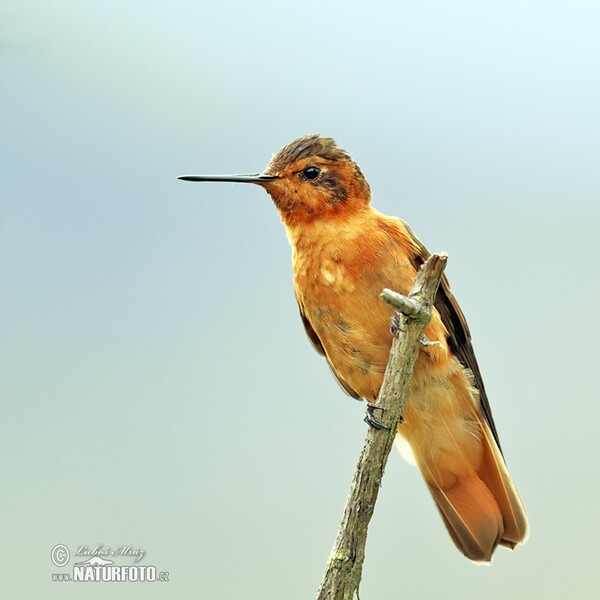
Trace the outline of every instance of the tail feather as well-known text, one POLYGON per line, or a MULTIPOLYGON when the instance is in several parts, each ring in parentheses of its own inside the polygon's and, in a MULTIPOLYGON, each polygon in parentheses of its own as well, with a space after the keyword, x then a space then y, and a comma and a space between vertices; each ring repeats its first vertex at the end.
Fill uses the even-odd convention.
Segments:
POLYGON ((452 484, 445 486, 440 483, 440 478, 431 477, 436 470, 435 465, 421 459, 417 461, 450 535, 456 546, 465 556, 474 561, 490 561, 494 551, 499 544, 513 549, 516 544, 525 542, 528 534, 528 522, 522 502, 509 475, 504 461, 487 423, 481 418, 477 418, 481 429, 482 459, 478 467, 452 479, 452 484))
POLYGON ((473 561, 490 561, 493 552, 502 539, 504 527, 501 513, 490 491, 478 477, 474 475, 470 477, 459 477, 451 488, 444 490, 428 484, 430 490, 452 539, 460 551, 473 561))
POLYGON ((481 465, 477 471, 479 477, 490 490, 502 514, 504 525, 504 532, 500 544, 512 548, 519 543, 524 543, 527 538, 529 529, 526 513, 520 497, 511 479, 499 449, 486 422, 480 419, 479 423, 483 434, 482 439, 483 453, 481 465))

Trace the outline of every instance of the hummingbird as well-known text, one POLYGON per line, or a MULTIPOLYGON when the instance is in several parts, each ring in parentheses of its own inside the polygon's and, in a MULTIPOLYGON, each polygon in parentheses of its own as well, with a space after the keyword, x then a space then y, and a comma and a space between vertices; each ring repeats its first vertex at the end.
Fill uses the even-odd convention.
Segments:
MULTIPOLYGON (((384 215, 371 206, 371 188, 356 161, 332 139, 315 134, 298 138, 279 150, 261 173, 246 175, 189 175, 179 177, 186 181, 251 183, 265 188, 277 209, 291 246, 295 293, 303 326, 314 349, 325 358, 337 382, 349 396, 368 401, 367 421, 374 427, 381 425, 373 414, 391 349, 390 319, 395 315, 393 309, 379 298, 383 287, 407 295, 420 267, 431 255, 404 220, 384 215)), ((421 344, 401 421, 397 426, 396 442, 408 446, 455 545, 470 560, 489 563, 498 544, 512 549, 527 539, 528 523, 525 509, 508 472, 481 375, 473 349, 469 327, 444 274, 439 288, 430 323, 425 332, 427 343, 421 344)))

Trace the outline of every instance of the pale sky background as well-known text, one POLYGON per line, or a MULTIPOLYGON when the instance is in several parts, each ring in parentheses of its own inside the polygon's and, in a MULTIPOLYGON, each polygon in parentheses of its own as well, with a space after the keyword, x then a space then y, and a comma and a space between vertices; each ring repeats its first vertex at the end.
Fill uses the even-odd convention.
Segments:
POLYGON ((364 407, 343 394, 304 336, 293 294, 289 247, 274 207, 264 191, 252 186, 186 183, 175 179, 184 172, 259 172, 278 148, 300 135, 317 132, 333 137, 356 158, 371 183, 376 209, 406 219, 431 251, 449 251, 448 276, 467 316, 508 463, 531 518, 531 539, 513 552, 499 548, 491 567, 476 567, 454 549, 418 472, 393 451, 370 530, 361 599, 549 599, 598 597, 599 389, 597 385, 599 338, 597 262, 600 188, 600 5, 596 2, 274 2, 2 0, 0 4, 0 271, 1 505, 0 586, 10 598, 181 598, 297 600, 315 597, 365 434, 364 407), (51 548, 60 542, 70 547, 131 545, 147 551, 143 562, 171 573, 168 584, 52 583, 51 548))

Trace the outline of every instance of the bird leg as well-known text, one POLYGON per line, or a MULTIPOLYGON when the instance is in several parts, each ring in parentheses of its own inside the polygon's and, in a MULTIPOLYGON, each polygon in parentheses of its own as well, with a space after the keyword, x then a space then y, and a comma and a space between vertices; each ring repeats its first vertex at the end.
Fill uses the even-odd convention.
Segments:
POLYGON ((390 332, 394 338, 398 338, 400 332, 404 332, 404 331, 400 326, 400 319, 399 315, 395 314, 391 318, 390 332))
POLYGON ((438 341, 430 341, 424 333, 423 335, 419 341, 425 347, 438 346, 443 348, 443 345, 438 341))
MULTIPOLYGON (((388 409, 386 409, 376 404, 377 403, 367 402, 367 406, 366 413, 364 421, 371 427, 378 430, 389 430, 391 427, 386 426, 374 416, 373 411, 378 410, 384 411, 388 409)), ((403 424, 405 421, 402 414, 399 419, 398 424, 403 424)))
POLYGON ((378 430, 389 430, 390 428, 377 419, 373 414, 375 410, 381 410, 382 412, 386 410, 380 406, 375 403, 367 402, 367 406, 364 421, 371 427, 378 430))

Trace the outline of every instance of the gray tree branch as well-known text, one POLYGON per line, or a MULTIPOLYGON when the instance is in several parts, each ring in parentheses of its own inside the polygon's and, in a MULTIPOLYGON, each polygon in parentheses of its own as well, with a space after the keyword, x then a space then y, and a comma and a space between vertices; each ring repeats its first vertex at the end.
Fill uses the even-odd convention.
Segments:
POLYGON ((371 519, 384 471, 404 406, 420 344, 429 321, 435 297, 447 260, 447 254, 433 254, 420 269, 408 297, 386 289, 381 293, 382 299, 392 305, 399 316, 400 326, 398 337, 393 340, 387 367, 377 403, 384 409, 381 421, 390 429, 382 430, 369 429, 353 478, 351 487, 337 535, 316 600, 352 600, 358 593, 364 559, 368 525, 371 519))

